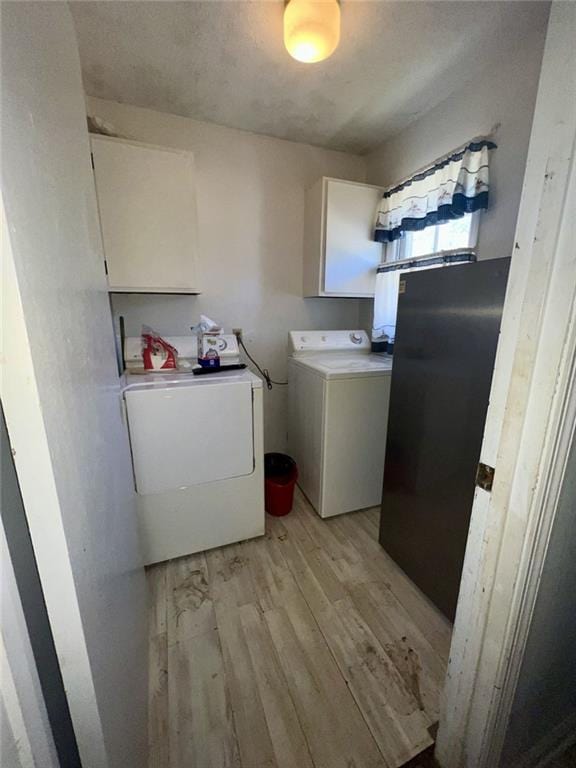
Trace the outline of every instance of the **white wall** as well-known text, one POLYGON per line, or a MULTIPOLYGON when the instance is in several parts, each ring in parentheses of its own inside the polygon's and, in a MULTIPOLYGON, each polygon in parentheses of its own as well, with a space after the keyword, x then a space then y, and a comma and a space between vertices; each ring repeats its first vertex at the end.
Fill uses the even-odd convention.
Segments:
POLYGON ((141 768, 145 763, 146 735, 146 682, 147 672, 145 580, 139 552, 128 441, 121 415, 121 404, 91 169, 79 59, 70 11, 65 3, 3 3, 2 8, 2 95, 3 363, 1 395, 23 499, 82 762, 88 768, 141 768))
MULTIPOLYGON (((242 327, 250 350, 263 367, 268 367, 276 380, 286 380, 287 332, 294 329, 355 328, 359 321, 357 300, 302 299, 302 280, 304 193, 321 175, 364 181, 364 161, 360 157, 258 135, 148 110, 95 99, 88 99, 88 111, 112 123, 120 134, 138 140, 192 151, 195 155, 200 239, 200 258, 203 292, 199 297, 118 295, 113 300, 114 312, 125 316, 128 335, 138 335, 144 322, 167 334, 186 334, 202 312, 223 323, 227 329, 242 327)), ((265 394, 265 450, 284 450, 286 445, 286 387, 278 387, 265 394)))
MULTIPOLYGON (((549 9, 549 3, 533 2, 530 7, 529 22, 525 21, 523 30, 519 30, 516 45, 503 56, 493 61, 468 85, 455 93, 366 157, 368 182, 384 186, 391 185, 474 137, 492 133, 498 146, 491 154, 490 210, 482 214, 477 251, 480 260, 511 256, 541 63, 549 9)), ((372 301, 362 301, 361 318, 363 327, 371 327, 372 301)))

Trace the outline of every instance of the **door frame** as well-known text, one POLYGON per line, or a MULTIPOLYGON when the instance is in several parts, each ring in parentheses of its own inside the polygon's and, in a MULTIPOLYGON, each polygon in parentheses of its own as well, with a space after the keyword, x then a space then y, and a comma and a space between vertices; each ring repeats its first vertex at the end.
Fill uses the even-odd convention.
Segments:
POLYGON ((576 426, 576 231, 572 211, 576 210, 576 102, 573 97, 576 89, 576 4, 556 1, 552 4, 527 162, 508 287, 480 461, 496 469, 492 492, 476 488, 435 754, 442 768, 493 768, 498 766, 560 493, 570 443, 576 426))

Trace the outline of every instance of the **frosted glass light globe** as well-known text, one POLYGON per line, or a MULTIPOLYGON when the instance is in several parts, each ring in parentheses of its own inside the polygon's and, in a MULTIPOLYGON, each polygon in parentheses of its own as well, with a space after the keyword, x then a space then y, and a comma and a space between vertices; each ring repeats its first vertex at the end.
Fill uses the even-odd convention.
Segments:
POLYGON ((289 0, 284 10, 284 39, 285 47, 293 58, 299 61, 307 63, 313 63, 325 60, 332 54, 339 44, 340 36, 340 6, 338 0, 289 0))

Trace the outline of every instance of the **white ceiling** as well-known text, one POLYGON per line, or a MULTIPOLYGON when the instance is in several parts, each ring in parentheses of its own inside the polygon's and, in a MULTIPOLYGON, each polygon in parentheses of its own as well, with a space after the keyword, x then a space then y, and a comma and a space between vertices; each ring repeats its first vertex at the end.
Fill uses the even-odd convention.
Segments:
POLYGON ((328 61, 312 65, 295 62, 285 51, 282 40, 282 0, 191 1, 187 2, 71 2, 77 32, 86 90, 91 95, 287 139, 364 154, 467 83, 472 83, 490 61, 518 45, 528 27, 545 24, 545 3, 531 1, 475 0, 466 1, 342 0, 342 33, 340 46, 328 61))

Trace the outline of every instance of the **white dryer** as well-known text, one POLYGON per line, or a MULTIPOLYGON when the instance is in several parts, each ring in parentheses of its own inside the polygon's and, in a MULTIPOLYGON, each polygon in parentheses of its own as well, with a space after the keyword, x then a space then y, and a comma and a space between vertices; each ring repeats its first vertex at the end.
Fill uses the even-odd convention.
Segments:
POLYGON ((299 466, 299 485, 321 517, 328 517, 381 504, 392 365, 392 357, 371 354, 368 336, 364 331, 294 331, 289 334, 289 451, 299 466))
POLYGON ((191 372, 175 373, 127 374, 124 395, 131 448, 138 510, 146 564, 162 561, 262 535, 265 527, 264 499, 262 381, 248 370, 194 376, 191 372))

